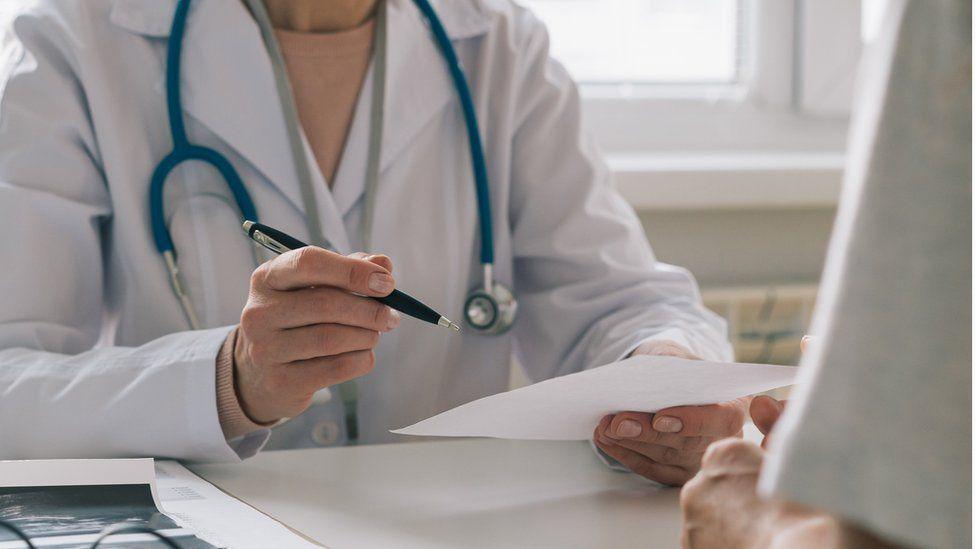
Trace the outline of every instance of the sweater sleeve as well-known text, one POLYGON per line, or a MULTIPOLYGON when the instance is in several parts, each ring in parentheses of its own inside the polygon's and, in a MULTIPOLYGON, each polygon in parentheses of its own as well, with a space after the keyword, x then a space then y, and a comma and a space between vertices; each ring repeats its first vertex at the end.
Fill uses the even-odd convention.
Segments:
POLYGON ((229 441, 250 433, 271 427, 275 422, 263 424, 253 421, 244 411, 240 403, 234 384, 234 350, 239 329, 235 328, 226 338, 216 358, 216 395, 219 420, 225 439, 229 441))

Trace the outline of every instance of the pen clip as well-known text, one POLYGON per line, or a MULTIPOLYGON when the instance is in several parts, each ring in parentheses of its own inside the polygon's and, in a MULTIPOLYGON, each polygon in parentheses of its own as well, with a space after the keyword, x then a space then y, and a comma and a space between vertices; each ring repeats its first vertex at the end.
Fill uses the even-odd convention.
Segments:
POLYGON ((255 229, 250 236, 256 242, 260 244, 269 250, 278 254, 282 254, 291 250, 259 230, 255 229))

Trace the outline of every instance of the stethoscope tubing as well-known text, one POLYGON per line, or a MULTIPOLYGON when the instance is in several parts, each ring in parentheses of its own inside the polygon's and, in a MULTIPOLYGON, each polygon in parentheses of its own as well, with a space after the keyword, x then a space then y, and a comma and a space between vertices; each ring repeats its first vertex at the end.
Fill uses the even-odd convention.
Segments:
POLYGON ((462 111, 467 129, 469 147, 476 187, 477 203, 479 212, 480 238, 481 243, 480 258, 482 264, 489 265, 494 263, 494 251, 489 186, 484 151, 476 111, 467 80, 462 70, 455 50, 439 18, 428 0, 413 0, 415 4, 429 22, 433 36, 445 60, 461 103, 462 111))
POLYGON ((194 160, 203 161, 216 169, 227 183, 244 218, 258 221, 257 210, 239 175, 227 159, 217 151, 206 147, 184 143, 181 147, 176 147, 158 164, 151 177, 150 192, 150 211, 153 234, 157 249, 161 253, 175 249, 165 221, 164 212, 164 193, 166 177, 178 166, 184 162, 194 160))
MULTIPOLYGON (((149 196, 150 222, 155 246, 166 262, 174 290, 192 327, 196 329, 199 325, 188 294, 181 281, 175 247, 165 219, 165 202, 164 195, 166 180, 176 167, 185 162, 193 160, 204 162, 217 170, 229 188, 243 218, 259 222, 257 209, 241 178, 228 159, 216 150, 191 143, 186 133, 180 86, 181 66, 184 38, 191 0, 178 0, 167 46, 166 87, 167 113, 173 148, 158 164, 151 175, 149 196)), ((493 294, 495 287, 493 279, 494 247, 489 185, 485 156, 475 107, 470 88, 450 39, 441 21, 428 0, 412 0, 427 21, 436 43, 445 61, 459 99, 466 129, 476 193, 480 236, 480 259, 483 269, 483 286, 486 294, 493 294)))
POLYGON ((180 82, 183 43, 190 4, 191 0, 178 0, 177 6, 174 16, 169 40, 167 46, 166 85, 167 103, 170 131, 172 136, 174 149, 178 149, 188 144, 183 118, 180 82))
POLYGON ((175 254, 173 242, 165 221, 164 194, 166 179, 175 168, 184 162, 194 160, 202 161, 214 167, 220 174, 230 189, 243 217, 257 221, 259 216, 253 201, 238 173, 224 156, 215 150, 190 143, 185 130, 180 85, 182 47, 191 0, 178 0, 167 49, 166 88, 167 111, 173 149, 155 168, 151 177, 150 188, 150 218, 154 241, 159 253, 169 252, 175 254))

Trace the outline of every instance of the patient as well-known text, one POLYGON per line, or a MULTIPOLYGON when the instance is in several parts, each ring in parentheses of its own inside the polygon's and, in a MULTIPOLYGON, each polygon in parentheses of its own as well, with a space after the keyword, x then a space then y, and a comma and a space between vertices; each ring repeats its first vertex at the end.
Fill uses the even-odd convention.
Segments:
MULTIPOLYGON (((703 459, 701 472, 682 490, 685 548, 908 547, 971 547, 971 539, 971 105, 971 2, 906 0, 892 2, 883 34, 864 61, 861 95, 851 133, 847 176, 813 326, 816 338, 803 359, 799 387, 769 439, 768 451, 740 439, 713 443, 703 459)), ((767 433, 779 416, 782 404, 765 397, 753 400, 751 412, 758 427, 767 433)))

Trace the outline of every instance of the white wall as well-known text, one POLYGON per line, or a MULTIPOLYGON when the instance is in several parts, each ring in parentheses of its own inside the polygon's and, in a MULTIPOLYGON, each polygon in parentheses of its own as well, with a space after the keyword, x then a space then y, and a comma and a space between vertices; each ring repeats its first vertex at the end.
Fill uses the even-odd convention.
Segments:
POLYGON ((692 211, 651 211, 638 212, 654 250, 660 260, 689 268, 704 288, 715 287, 814 283, 819 280, 835 211, 829 208, 813 209, 712 210, 692 211))

